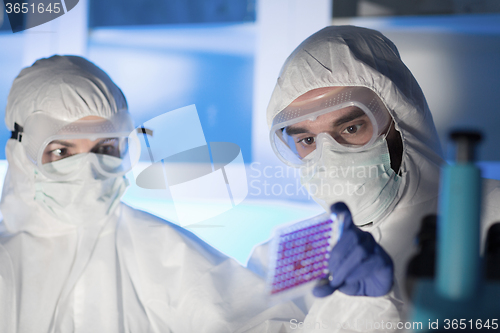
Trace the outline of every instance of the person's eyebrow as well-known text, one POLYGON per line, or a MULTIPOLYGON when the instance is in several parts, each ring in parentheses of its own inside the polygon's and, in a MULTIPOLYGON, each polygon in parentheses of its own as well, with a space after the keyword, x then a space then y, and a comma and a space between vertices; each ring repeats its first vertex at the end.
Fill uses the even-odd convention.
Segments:
POLYGON ((288 135, 294 135, 299 134, 308 133, 310 132, 306 129, 301 127, 291 127, 289 126, 284 129, 288 135))
POLYGON ((101 140, 94 145, 91 149, 92 150, 96 148, 101 145, 105 144, 109 141, 113 141, 113 143, 116 142, 117 138, 105 138, 101 140))
POLYGON ((336 127, 361 117, 366 116, 365 112, 358 108, 356 108, 351 112, 344 116, 338 119, 334 122, 333 127, 336 127))
MULTIPOLYGON (((365 112, 362 110, 358 108, 357 108, 342 117, 338 119, 333 123, 333 127, 336 127, 361 117, 366 116, 365 112)), ((307 129, 300 127, 289 126, 284 129, 288 135, 294 135, 298 134, 309 133, 307 129)))
POLYGON ((71 147, 69 148, 75 147, 75 144, 65 141, 59 140, 53 140, 55 141, 51 141, 50 144, 57 144, 67 147, 71 147))
POLYGON ((109 142, 115 142, 119 139, 117 138, 105 138, 96 143, 96 145, 103 144, 109 142))

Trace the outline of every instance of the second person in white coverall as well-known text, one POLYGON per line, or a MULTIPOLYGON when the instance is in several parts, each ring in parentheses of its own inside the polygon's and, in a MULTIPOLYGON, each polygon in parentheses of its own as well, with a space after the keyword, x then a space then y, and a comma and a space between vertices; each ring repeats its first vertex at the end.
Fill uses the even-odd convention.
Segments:
MULTIPOLYGON (((422 91, 412 74, 402 61, 395 45, 378 31, 351 26, 332 26, 323 29, 308 38, 294 50, 283 65, 267 110, 267 119, 270 130, 271 143, 276 154, 284 163, 301 169, 301 181, 314 199, 328 211, 333 203, 343 200, 352 212, 356 235, 336 260, 350 261, 353 251, 360 252, 341 280, 329 286, 331 295, 317 299, 311 295, 294 300, 308 316, 301 326, 306 331, 319 331, 323 328, 330 332, 345 331, 394 331, 398 322, 405 319, 405 296, 402 292, 407 262, 414 251, 414 239, 424 216, 437 213, 439 169, 444 162, 439 141, 430 111, 422 91), (380 297, 365 297, 371 293, 357 293, 344 287, 356 278, 361 286, 364 280, 359 274, 353 278, 366 263, 367 252, 363 253, 363 244, 368 239, 370 246, 390 255, 394 264, 394 284, 390 292, 380 297), (376 173, 369 175, 357 171, 373 168, 376 173), (374 238, 366 238, 361 230, 370 233, 374 238), (389 321, 391 325, 381 326, 389 321)), ((497 181, 487 181, 484 187, 483 232, 500 214, 493 203, 500 193, 497 181)), ((264 276, 268 266, 268 244, 256 248, 248 264, 249 268, 264 276)), ((299 318, 290 325, 298 328, 299 318)))
POLYGON ((292 303, 269 309, 265 300, 263 283, 260 278, 209 246, 184 229, 121 203, 120 199, 128 184, 123 174, 132 166, 134 141, 128 135, 134 131, 124 95, 103 71, 83 58, 71 56, 56 56, 36 62, 22 71, 12 84, 4 121, 13 134, 6 147, 8 166, 0 207, 3 219, 0 223, 0 333, 106 332, 162 332, 188 333, 197 332, 279 332, 286 318, 303 317, 303 313, 292 303))

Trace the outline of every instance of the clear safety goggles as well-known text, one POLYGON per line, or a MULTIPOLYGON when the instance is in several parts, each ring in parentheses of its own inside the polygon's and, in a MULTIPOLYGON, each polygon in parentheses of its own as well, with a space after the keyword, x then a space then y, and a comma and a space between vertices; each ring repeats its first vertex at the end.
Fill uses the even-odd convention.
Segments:
POLYGON ((381 99, 371 89, 364 87, 338 87, 316 97, 299 102, 293 102, 276 116, 273 121, 270 133, 271 146, 276 154, 285 164, 295 167, 316 163, 320 157, 321 146, 316 143, 323 141, 318 139, 327 136, 333 148, 338 151, 355 152, 369 149, 381 135, 387 131, 392 119, 381 99))
POLYGON ((109 119, 98 118, 92 119, 82 119, 70 122, 54 118, 41 112, 35 112, 27 118, 22 128, 16 124, 17 138, 23 144, 28 158, 40 172, 49 178, 57 180, 65 180, 73 177, 80 172, 85 163, 91 163, 97 172, 106 177, 115 177, 125 174, 138 162, 140 155, 140 143, 129 114, 124 112, 115 115, 109 119), (70 159, 79 163, 61 163, 64 159, 77 155, 82 158, 70 159))

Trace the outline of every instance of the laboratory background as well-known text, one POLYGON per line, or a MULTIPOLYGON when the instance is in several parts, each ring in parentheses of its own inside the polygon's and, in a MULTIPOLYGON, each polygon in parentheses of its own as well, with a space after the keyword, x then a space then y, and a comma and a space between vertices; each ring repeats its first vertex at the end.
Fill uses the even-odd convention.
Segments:
MULTIPOLYGON (((30 65, 37 59, 55 54, 71 54, 84 56, 104 70, 124 92, 132 115, 137 126, 165 113, 190 105, 195 105, 206 142, 229 142, 238 145, 241 154, 239 161, 246 171, 228 186, 233 192, 244 193, 237 202, 233 199, 231 209, 209 212, 220 203, 192 200, 190 209, 208 217, 183 226, 221 251, 244 264, 255 245, 269 238, 275 226, 310 217, 323 212, 301 186, 297 171, 284 166, 271 151, 265 114, 267 105, 283 62, 295 47, 309 35, 328 25, 355 25, 379 30, 396 44, 405 63, 416 77, 428 101, 447 158, 451 161, 448 134, 452 128, 480 129, 484 136, 477 158, 483 177, 500 179, 500 130, 500 2, 496 0, 159 0, 80 0, 76 6, 57 19, 14 34, 4 8, 0 17, 0 108, 3 118, 10 86, 21 69, 30 65)), ((174 222, 176 205, 171 196, 159 190, 146 190, 137 186, 133 174, 128 174, 131 185, 123 198, 124 202, 174 222)), ((183 134, 163 144, 174 146, 197 134, 188 125, 183 134)), ((7 167, 4 149, 0 149, 0 177, 2 184, 7 167)), ((0 126, 0 146, 4 147, 11 134, 4 126, 0 126)))

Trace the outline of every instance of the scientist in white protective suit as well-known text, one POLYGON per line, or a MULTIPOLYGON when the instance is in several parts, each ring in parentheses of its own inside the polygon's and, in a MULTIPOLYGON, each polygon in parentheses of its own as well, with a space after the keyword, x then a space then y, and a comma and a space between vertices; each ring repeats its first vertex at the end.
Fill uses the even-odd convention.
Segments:
POLYGON ((279 332, 284 318, 304 317, 302 313, 292 302, 269 309, 263 296, 264 288, 261 279, 203 242, 186 230, 121 203, 120 198, 128 185, 124 174, 135 163, 133 126, 124 95, 104 72, 83 58, 72 56, 56 56, 40 60, 30 67, 23 69, 12 85, 7 104, 5 122, 13 134, 6 147, 8 167, 0 205, 3 220, 0 224, 0 333, 57 332, 177 332, 279 332))
MULTIPOLYGON (((332 273, 329 283, 323 281, 314 288, 313 294, 295 300, 296 304, 307 314, 306 321, 294 320, 289 326, 306 331, 392 331, 399 328, 407 310, 402 289, 407 262, 415 250, 414 239, 424 216, 436 213, 440 164, 444 163, 439 140, 427 102, 416 80, 401 60, 396 46, 378 31, 351 26, 332 26, 323 29, 308 38, 294 50, 283 65, 267 110, 267 118, 273 150, 282 162, 292 167, 300 168, 301 182, 315 200, 328 211, 333 203, 343 201, 351 211, 353 224, 347 225, 344 234, 332 251, 329 266, 332 273)), ((500 217, 500 213, 491 202, 500 195, 497 181, 487 181, 484 187, 484 198, 488 197, 483 209, 483 235, 489 224, 500 217)), ((268 265, 267 254, 268 244, 256 248, 247 266, 260 275, 265 275, 268 265)))

